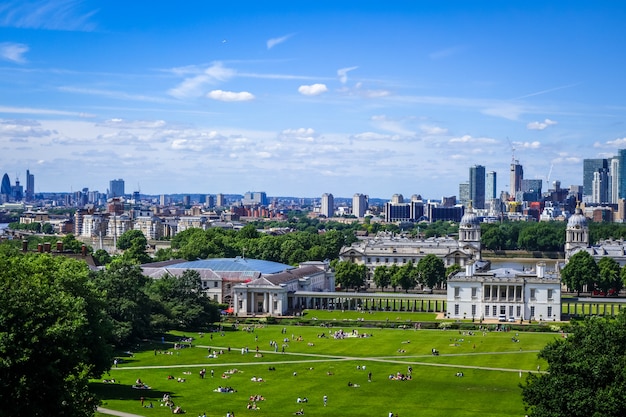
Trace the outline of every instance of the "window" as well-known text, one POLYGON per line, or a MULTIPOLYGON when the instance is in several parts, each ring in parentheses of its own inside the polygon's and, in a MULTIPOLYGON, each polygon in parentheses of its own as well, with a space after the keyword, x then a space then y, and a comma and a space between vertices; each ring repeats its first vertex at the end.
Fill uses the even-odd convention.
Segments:
POLYGON ((385 258, 385 263, 389 263, 389 258, 385 258))
POLYGON ((371 263, 371 259, 369 256, 367 259, 367 263, 371 263))
POLYGON ((379 263, 380 262, 380 258, 376 258, 376 263, 379 263))
POLYGON ((552 317, 552 306, 548 306, 547 308, 547 312, 548 318, 552 317))
POLYGON ((516 316, 519 317, 521 317, 521 306, 517 306, 517 312, 516 316))
POLYGON ((460 308, 459 304, 455 304, 454 309, 454 313, 456 317, 457 315, 458 317, 460 308))
POLYGON ((216 281, 214 281, 214 288, 217 288, 218 286, 218 282, 216 281))
POLYGON ((484 295, 485 299, 490 299, 491 297, 491 287, 489 286, 485 286, 484 289, 484 295))
POLYGON ((553 291, 552 289, 548 289, 547 296, 548 300, 553 300, 553 291))
POLYGON ((460 298, 460 287, 455 287, 454 290, 454 295, 455 299, 458 298, 460 298))
POLYGON ((472 299, 475 299, 477 296, 477 289, 476 287, 472 287, 471 291, 471 295, 472 299))
POLYGON ((471 305, 471 311, 472 317, 475 317, 476 313, 476 305, 471 305))
POLYGON ((486 317, 490 316, 490 309, 488 305, 486 305, 485 308, 485 316, 488 316, 486 317))
POLYGON ((533 318, 534 318, 535 314, 535 306, 531 306, 530 309, 530 317, 533 318))
POLYGON ((497 307, 498 306, 494 305, 492 307, 492 312, 493 314, 491 315, 496 316, 497 316, 497 307))
POLYGON ((218 301, 218 295, 216 294, 214 294, 214 301, 218 301))
POLYGON ((536 290, 533 288, 531 288, 530 291, 530 298, 531 300, 535 300, 535 296, 536 290))

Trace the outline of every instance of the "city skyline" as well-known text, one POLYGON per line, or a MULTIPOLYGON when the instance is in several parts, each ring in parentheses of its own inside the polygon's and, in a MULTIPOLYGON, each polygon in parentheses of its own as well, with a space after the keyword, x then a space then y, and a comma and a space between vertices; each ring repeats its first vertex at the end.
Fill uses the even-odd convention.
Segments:
POLYGON ((89 189, 105 192, 110 179, 124 178, 128 192, 138 190, 145 194, 201 193, 263 191, 272 196, 320 197, 324 193, 347 198, 360 191, 373 198, 418 194, 431 199, 458 194, 459 183, 467 180, 468 167, 479 165, 498 176, 497 193, 510 190, 510 163, 518 159, 526 179, 560 180, 562 187, 583 183, 583 159, 608 158, 626 147, 624 81, 621 71, 626 59, 620 52, 626 35, 620 30, 626 9, 616 2, 472 2, 450 1, 315 3, 271 2, 263 5, 247 1, 227 3, 193 1, 172 5, 157 3, 147 7, 140 3, 40 0, 27 2, 9 1, 0 6, 0 169, 26 185, 26 169, 36 176, 34 193, 89 189))

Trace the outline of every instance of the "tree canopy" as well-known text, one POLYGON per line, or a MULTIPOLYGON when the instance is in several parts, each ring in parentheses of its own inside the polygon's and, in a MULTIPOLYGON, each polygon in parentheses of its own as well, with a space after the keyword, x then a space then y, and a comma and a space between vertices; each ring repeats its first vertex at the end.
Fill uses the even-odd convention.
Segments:
POLYGON ((530 417, 619 417, 626 415, 626 331, 626 314, 622 313, 615 318, 589 317, 582 323, 574 324, 567 338, 559 338, 547 345, 539 354, 539 358, 544 359, 548 362, 547 372, 543 374, 530 373, 522 386, 522 398, 530 417))
POLYGON ((103 295, 90 280, 86 264, 75 260, 43 254, 21 254, 2 245, 0 249, 0 399, 3 415, 23 416, 92 416, 97 402, 88 391, 89 378, 99 378, 110 366, 112 360, 111 337, 111 323, 105 311, 105 301, 103 295))
POLYGON ((590 285, 597 280, 599 273, 598 267, 593 257, 587 251, 579 251, 570 257, 567 264, 565 265, 561 271, 561 277, 563 282, 571 289, 575 290, 579 294, 583 290, 585 285, 590 285))

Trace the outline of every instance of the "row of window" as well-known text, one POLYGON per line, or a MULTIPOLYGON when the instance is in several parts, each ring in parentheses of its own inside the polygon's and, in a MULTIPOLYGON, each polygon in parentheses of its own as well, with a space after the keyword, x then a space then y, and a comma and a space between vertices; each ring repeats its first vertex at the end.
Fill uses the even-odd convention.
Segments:
MULTIPOLYGON (((522 306, 519 305, 515 306, 511 305, 507 306, 503 305, 485 305, 484 316, 487 317, 500 317, 498 316, 514 317, 518 318, 522 317, 522 306)), ((477 305, 471 305, 471 316, 474 317, 477 315, 477 305)), ((548 318, 553 316, 553 307, 548 305, 547 310, 547 314, 548 318)), ((454 308, 454 312, 457 317, 460 313, 460 304, 455 304, 454 308)), ((530 306, 530 318, 535 317, 535 306, 530 306)))
MULTIPOLYGON (((500 290, 494 289, 493 298, 491 290, 492 286, 486 285, 484 288, 484 299, 488 300, 492 299, 497 300, 522 301, 522 286, 496 286, 500 290), (507 288, 512 290, 513 296, 509 295, 507 297, 507 288)), ((536 300, 536 289, 532 288, 529 290, 530 300, 532 301, 536 300)), ((554 289, 547 289, 547 300, 553 300, 554 293, 554 289)), ((471 295, 472 299, 477 298, 478 287, 471 287, 471 295)), ((460 287, 454 287, 454 294, 455 298, 460 298, 460 287)))

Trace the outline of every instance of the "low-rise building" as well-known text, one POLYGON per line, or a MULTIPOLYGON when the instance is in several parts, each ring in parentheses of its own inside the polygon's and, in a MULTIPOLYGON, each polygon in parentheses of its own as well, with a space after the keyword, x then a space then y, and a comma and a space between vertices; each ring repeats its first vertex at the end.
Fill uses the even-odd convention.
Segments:
POLYGON ((520 271, 509 268, 499 268, 493 270, 478 272, 471 263, 465 267, 465 271, 460 271, 447 279, 447 306, 446 316, 450 319, 494 320, 505 321, 519 321, 523 320, 544 321, 561 321, 561 287, 560 278, 557 270, 547 272, 545 263, 538 263, 534 271, 520 271))

